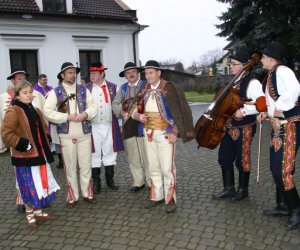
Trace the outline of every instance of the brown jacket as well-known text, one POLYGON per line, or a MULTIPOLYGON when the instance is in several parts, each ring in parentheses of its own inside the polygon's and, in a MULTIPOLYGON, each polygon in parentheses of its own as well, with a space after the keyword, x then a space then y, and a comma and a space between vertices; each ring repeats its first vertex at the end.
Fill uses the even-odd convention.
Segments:
POLYGON ((32 105, 27 105, 18 101, 17 100, 15 105, 7 110, 3 122, 1 132, 2 140, 7 146, 12 148, 12 164, 16 166, 35 166, 45 164, 47 158, 47 162, 53 162, 53 157, 51 153, 47 136, 47 126, 39 109, 34 109, 32 105), (32 145, 31 149, 27 150, 28 142, 32 145))
POLYGON ((175 124, 178 129, 179 135, 184 143, 185 143, 193 139, 195 135, 193 123, 193 119, 191 109, 187 101, 183 91, 177 84, 170 82, 162 80, 162 90, 163 88, 165 98, 175 124))

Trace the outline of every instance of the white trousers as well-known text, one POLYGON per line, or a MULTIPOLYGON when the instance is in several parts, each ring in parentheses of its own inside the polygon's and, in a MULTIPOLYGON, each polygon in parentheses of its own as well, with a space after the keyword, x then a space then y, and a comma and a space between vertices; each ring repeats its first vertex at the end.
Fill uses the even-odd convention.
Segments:
POLYGON ((112 124, 92 124, 92 133, 95 152, 92 155, 92 167, 95 168, 99 168, 103 163, 103 166, 109 166, 116 165, 117 152, 114 152, 113 149, 112 128, 112 124))
POLYGON ((67 182, 67 186, 68 196, 67 200, 70 202, 77 201, 79 197, 78 189, 77 176, 77 161, 79 166, 80 185, 82 194, 82 196, 86 198, 89 197, 89 198, 93 197, 91 177, 91 133, 82 137, 71 139, 73 138, 60 137, 62 153, 63 158, 64 162, 64 166, 67 182))
POLYGON ((126 149, 128 156, 128 161, 131 172, 133 177, 133 181, 132 185, 138 187, 139 187, 145 184, 145 180, 147 181, 146 182, 149 187, 151 186, 149 176, 148 163, 145 148, 145 142, 144 137, 131 137, 133 138, 126 139, 125 142, 126 149))
POLYGON ((152 141, 148 141, 148 135, 152 130, 144 131, 145 137, 145 141, 147 158, 149 163, 149 174, 151 182, 150 200, 156 201, 164 199, 167 205, 173 198, 176 203, 176 170, 174 162, 175 156, 175 144, 170 143, 168 140, 168 136, 165 131, 157 130, 153 131, 152 141))

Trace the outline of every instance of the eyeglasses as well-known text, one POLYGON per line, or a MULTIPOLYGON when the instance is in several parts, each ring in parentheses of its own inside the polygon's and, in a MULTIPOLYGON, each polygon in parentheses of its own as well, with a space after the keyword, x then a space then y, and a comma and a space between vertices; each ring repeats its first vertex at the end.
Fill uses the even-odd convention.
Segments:
POLYGON ((229 66, 233 66, 242 65, 242 63, 229 63, 229 66))

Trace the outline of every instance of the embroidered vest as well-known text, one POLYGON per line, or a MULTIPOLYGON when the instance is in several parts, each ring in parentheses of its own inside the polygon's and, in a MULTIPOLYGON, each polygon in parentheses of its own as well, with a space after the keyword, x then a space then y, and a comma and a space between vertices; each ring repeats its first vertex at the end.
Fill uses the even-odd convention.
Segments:
MULTIPOLYGON (((279 65, 278 65, 272 69, 269 74, 267 81, 267 83, 269 94, 274 101, 277 101, 280 96, 278 92, 276 72, 279 65)), ((289 120, 294 120, 299 121, 300 119, 300 98, 299 96, 295 106, 291 109, 283 112, 285 118, 289 120)))
MULTIPOLYGON (((77 85, 76 90, 76 99, 79 111, 79 113, 81 113, 85 111, 87 107, 86 98, 86 87, 82 85, 77 85)), ((67 94, 63 86, 64 85, 59 85, 59 86, 55 88, 55 91, 58 102, 62 102, 63 101, 67 98, 67 94)), ((57 133, 60 134, 68 134, 69 132, 69 121, 66 122, 61 124, 57 124, 57 133)), ((90 121, 86 120, 85 119, 82 123, 83 133, 86 134, 91 133, 91 125, 90 121)), ((69 102, 67 102, 67 111, 69 114, 69 102)))
MULTIPOLYGON (((256 79, 254 75, 255 74, 248 74, 248 75, 244 77, 240 83, 238 84, 237 89, 238 89, 241 101, 252 101, 252 99, 248 99, 247 96, 247 91, 249 84, 251 80, 256 79)), ((246 125, 255 123, 256 119, 256 115, 247 115, 240 121, 238 121, 234 119, 232 119, 231 123, 233 127, 245 126, 246 125)), ((242 108, 245 105, 241 105, 242 108)))
MULTIPOLYGON (((162 117, 166 122, 170 124, 170 126, 165 130, 168 132, 171 130, 174 125, 174 121, 172 117, 171 113, 168 106, 167 105, 165 97, 165 86, 167 82, 165 80, 161 80, 161 82, 160 84, 156 90, 159 94, 155 95, 156 100, 158 108, 159 111, 162 117)), ((151 91, 151 86, 148 82, 146 86, 145 85, 146 90, 144 96, 144 107, 147 102, 149 98, 151 91)))

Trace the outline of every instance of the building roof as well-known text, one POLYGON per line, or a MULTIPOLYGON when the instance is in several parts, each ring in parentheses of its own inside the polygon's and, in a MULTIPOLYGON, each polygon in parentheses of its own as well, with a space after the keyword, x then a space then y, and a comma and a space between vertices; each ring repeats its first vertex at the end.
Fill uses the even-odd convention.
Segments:
POLYGON ((26 11, 33 12, 39 12, 39 8, 35 1, 33 0, 8 0, 10 1, 4 0, 0 0, 0 10, 18 11, 22 11, 22 12, 26 11))
POLYGON ((75 0, 74 3, 73 8, 76 12, 76 14, 81 15, 86 15, 97 16, 107 18, 128 19, 132 19, 132 17, 113 0, 75 0))
MULTIPOLYGON (((113 0, 73 0, 73 14, 68 14, 68 16, 82 16, 96 18, 94 17, 109 19, 128 20, 132 20, 137 21, 136 17, 131 15, 129 10, 124 9, 117 3, 113 0)), ((45 12, 40 12, 39 8, 35 0, 0 0, 0 12, 11 12, 15 13, 26 12, 37 12, 39 15, 50 14, 45 12)), ((59 13, 60 16, 64 14, 59 13)), ((53 14, 59 14, 57 13, 50 13, 53 14)))

